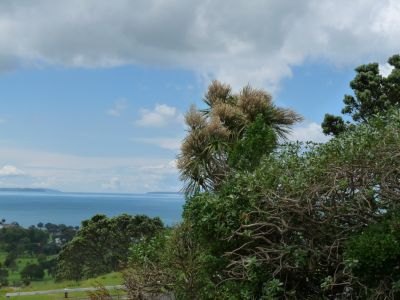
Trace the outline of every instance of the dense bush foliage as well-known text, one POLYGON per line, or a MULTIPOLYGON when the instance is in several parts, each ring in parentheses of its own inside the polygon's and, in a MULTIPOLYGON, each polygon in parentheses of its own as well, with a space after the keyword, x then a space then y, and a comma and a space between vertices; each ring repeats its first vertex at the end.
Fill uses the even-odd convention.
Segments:
MULTIPOLYGON (((193 125, 183 145, 184 155, 191 153, 187 158, 193 159, 189 165, 180 165, 187 183, 201 186, 206 180, 213 180, 214 174, 201 173, 201 177, 189 176, 196 170, 223 170, 223 176, 217 179, 218 183, 192 190, 188 195, 183 216, 183 224, 149 241, 144 241, 133 248, 131 255, 131 268, 126 277, 128 289, 134 294, 171 292, 179 299, 396 299, 400 290, 399 268, 400 238, 400 110, 395 106, 388 106, 377 114, 371 114, 363 121, 346 125, 346 130, 325 144, 305 143, 289 143, 278 145, 277 133, 261 113, 242 128, 240 137, 233 142, 223 144, 223 151, 207 152, 204 157, 188 151, 199 127, 193 125), (213 159, 206 161, 210 154, 213 159)), ((191 110, 188 120, 204 124, 200 112, 191 110)), ((197 138, 196 149, 208 148, 209 139, 197 138)))
POLYGON ((224 255, 228 261, 225 277, 248 284, 252 297, 262 297, 264 283, 279 280, 283 285, 281 296, 298 298, 316 296, 343 297, 350 291, 363 299, 377 289, 369 289, 371 283, 370 279, 374 277, 374 286, 387 289, 378 292, 389 294, 396 278, 391 270, 397 270, 397 254, 400 249, 398 242, 398 218, 385 227, 380 221, 390 212, 396 211, 400 203, 400 111, 393 111, 389 116, 377 118, 323 145, 294 143, 283 146, 262 161, 255 172, 234 173, 218 193, 203 193, 190 198, 185 209, 185 219, 193 225, 195 234, 212 248, 216 256, 224 255), (347 258, 352 259, 354 268, 350 268, 344 254, 345 240, 352 239, 347 249, 354 247, 353 251, 348 251, 347 258), (379 224, 376 230, 370 229, 358 237, 369 226, 374 229, 374 224, 379 224), (374 265, 384 265, 383 270, 374 269, 374 265), (386 282, 391 275, 394 280, 386 282), (370 242, 379 240, 373 246, 370 242), (373 254, 375 259, 367 260, 373 254))
POLYGON ((130 268, 125 273, 125 283, 132 299, 140 299, 146 295, 156 295, 173 293, 176 299, 207 299, 214 295, 213 290, 214 283, 210 280, 208 268, 214 264, 214 258, 210 256, 203 246, 195 240, 191 230, 186 223, 184 223, 174 228, 166 230, 155 237, 149 240, 136 244, 132 247, 129 264, 130 268))
POLYGON ((382 222, 371 224, 359 234, 350 238, 345 247, 345 263, 352 271, 353 275, 357 277, 367 287, 387 294, 394 298, 400 298, 400 217, 398 213, 387 215, 382 222))

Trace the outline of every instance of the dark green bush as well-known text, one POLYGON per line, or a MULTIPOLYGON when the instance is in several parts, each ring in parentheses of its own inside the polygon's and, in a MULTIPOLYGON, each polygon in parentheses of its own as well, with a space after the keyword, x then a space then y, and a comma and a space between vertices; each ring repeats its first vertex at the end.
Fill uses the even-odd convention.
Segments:
POLYGON ((384 281, 389 287, 400 280, 400 214, 394 214, 384 219, 381 223, 371 224, 359 234, 351 238, 347 243, 345 249, 345 257, 347 265, 351 268, 354 275, 361 279, 364 284, 369 288, 378 288, 384 281))
POLYGON ((45 274, 44 270, 40 265, 36 264, 29 264, 25 266, 20 273, 21 277, 24 281, 41 280, 43 279, 45 274))
POLYGON ((9 273, 8 269, 4 268, 0 268, 0 287, 3 287, 8 285, 8 277, 9 273))

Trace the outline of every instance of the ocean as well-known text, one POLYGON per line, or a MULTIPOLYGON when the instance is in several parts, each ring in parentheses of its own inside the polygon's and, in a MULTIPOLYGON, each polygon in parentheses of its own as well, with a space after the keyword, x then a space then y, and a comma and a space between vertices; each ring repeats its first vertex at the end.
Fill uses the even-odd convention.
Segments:
POLYGON ((36 225, 40 222, 45 223, 63 224, 75 226, 80 225, 83 220, 87 219, 96 214, 104 214, 110 217, 124 213, 135 215, 136 214, 144 214, 153 217, 159 216, 166 225, 172 225, 180 221, 184 202, 184 197, 180 194, 165 194, 161 193, 147 194, 110 194, 88 193, 26 192, 2 192, 0 194, 0 219, 5 219, 7 223, 16 222, 25 227, 32 225, 36 225))

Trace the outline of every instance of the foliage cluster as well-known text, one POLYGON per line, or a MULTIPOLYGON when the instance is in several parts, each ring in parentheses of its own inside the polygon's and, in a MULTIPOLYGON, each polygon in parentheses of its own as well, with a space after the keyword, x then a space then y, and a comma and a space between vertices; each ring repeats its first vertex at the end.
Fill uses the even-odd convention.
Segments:
POLYGON ((9 253, 13 253, 16 255, 27 253, 31 255, 37 255, 41 254, 50 255, 56 254, 60 250, 60 246, 73 238, 79 228, 77 227, 67 226, 63 224, 58 225, 50 223, 45 224, 39 223, 38 226, 30 226, 29 228, 25 228, 17 224, 4 226, 0 230, 0 245, 1 249, 9 253))
POLYGON ((158 218, 152 218, 142 215, 131 216, 131 215, 124 214, 116 217, 109 218, 104 215, 95 215, 91 219, 83 221, 80 229, 75 237, 63 247, 58 256, 58 272, 57 277, 60 279, 69 279, 78 280, 84 278, 89 278, 121 269, 126 263, 129 250, 132 244, 144 239, 150 238, 163 228, 163 222, 158 218))
POLYGON ((370 225, 358 235, 352 236, 346 244, 344 256, 346 265, 352 270, 353 274, 363 282, 368 287, 374 289, 382 294, 386 294, 393 298, 400 298, 400 217, 397 209, 396 213, 387 215, 381 222, 370 225))
POLYGON ((202 299, 207 298, 206 294, 208 285, 210 284, 206 268, 209 263, 209 259, 201 246, 194 240, 190 230, 184 223, 174 228, 173 230, 169 229, 163 232, 151 239, 134 245, 131 250, 129 265, 131 267, 124 273, 125 283, 128 288, 130 296, 134 299, 139 299, 147 295, 157 296, 157 295, 173 293, 177 299, 202 299))
POLYGON ((45 275, 44 270, 39 264, 29 264, 24 267, 25 268, 21 271, 21 275, 22 279, 26 282, 30 282, 32 280, 39 280, 43 279, 44 275, 45 275))
POLYGON ((47 249, 49 237, 49 232, 41 230, 33 226, 27 229, 20 226, 11 226, 9 227, 3 227, 0 231, 0 236, 1 246, 5 251, 11 253, 12 251, 15 255, 27 252, 33 254, 45 253, 47 249))

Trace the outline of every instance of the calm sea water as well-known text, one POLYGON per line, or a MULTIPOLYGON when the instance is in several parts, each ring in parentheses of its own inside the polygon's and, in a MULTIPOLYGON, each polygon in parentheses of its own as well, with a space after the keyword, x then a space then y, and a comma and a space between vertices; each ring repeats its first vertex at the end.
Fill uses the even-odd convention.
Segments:
POLYGON ((17 222, 23 226, 37 225, 39 222, 72 225, 80 225, 81 221, 85 220, 98 213, 114 216, 122 213, 135 214, 145 214, 153 217, 158 216, 168 225, 172 225, 180 221, 183 208, 184 200, 183 196, 178 194, 97 194, 75 193, 49 193, 27 192, 0 192, 0 219, 6 219, 6 223, 17 222))

